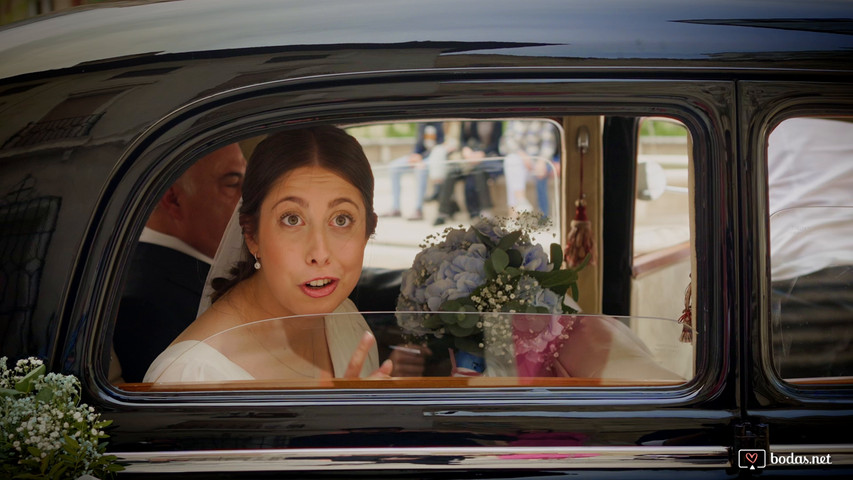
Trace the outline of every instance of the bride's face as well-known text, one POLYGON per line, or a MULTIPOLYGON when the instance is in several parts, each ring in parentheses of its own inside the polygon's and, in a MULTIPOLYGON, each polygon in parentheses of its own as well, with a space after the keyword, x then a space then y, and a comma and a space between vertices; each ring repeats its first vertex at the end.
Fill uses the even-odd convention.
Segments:
POLYGON ((366 233, 367 215, 360 190, 330 170, 316 166, 297 168, 275 182, 260 208, 257 235, 253 238, 246 238, 248 248, 260 258, 261 268, 254 276, 258 298, 266 309, 277 316, 331 312, 343 302, 355 287, 361 272, 367 237, 366 233))

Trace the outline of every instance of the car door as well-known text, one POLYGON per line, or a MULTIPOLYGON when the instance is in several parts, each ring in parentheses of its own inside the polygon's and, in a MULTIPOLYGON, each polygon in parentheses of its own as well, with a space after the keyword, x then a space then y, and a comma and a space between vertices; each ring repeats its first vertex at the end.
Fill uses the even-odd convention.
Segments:
POLYGON ((735 392, 724 277, 726 217, 731 195, 713 187, 726 182, 729 153, 724 139, 731 133, 732 85, 724 82, 577 80, 570 73, 513 81, 503 71, 474 71, 420 78, 416 75, 326 79, 322 81, 290 80, 248 85, 209 96, 155 123, 124 155, 126 166, 116 171, 93 223, 106 226, 95 231, 79 274, 80 288, 71 318, 90 323, 70 326, 91 333, 70 344, 72 352, 94 367, 85 379, 97 406, 109 411, 117 426, 111 433, 111 450, 128 464, 128 472, 192 471, 212 465, 223 471, 246 471, 245 454, 253 458, 249 470, 300 470, 322 468, 341 470, 419 469, 440 463, 443 469, 497 471, 501 469, 576 471, 607 468, 617 463, 633 469, 672 470, 674 474, 685 468, 711 470, 727 476, 731 428, 740 415, 735 392), (409 119, 528 116, 556 117, 610 113, 634 116, 665 113, 684 122, 694 139, 696 218, 696 374, 677 386, 574 387, 547 383, 490 388, 442 386, 373 389, 369 383, 358 388, 279 390, 161 392, 111 385, 107 377, 109 335, 130 253, 152 202, 191 159, 212 147, 280 128, 315 122, 354 123, 398 118, 403 111, 409 119))
POLYGON ((753 252, 755 270, 743 275, 742 309, 744 344, 742 389, 744 412, 744 441, 738 448, 765 449, 767 470, 786 472, 810 468, 839 474, 849 468, 851 412, 850 353, 850 312, 845 300, 852 287, 845 274, 849 248, 844 245, 852 218, 850 189, 831 187, 851 180, 845 169, 851 159, 844 153, 850 140, 845 134, 853 108, 850 83, 819 80, 814 82, 794 81, 744 81, 739 90, 746 101, 741 111, 742 133, 740 174, 748 187, 742 198, 752 214, 745 216, 741 225, 761 233, 742 237, 744 252, 753 252), (826 278, 814 272, 825 270, 837 272, 826 278), (801 241, 794 257, 787 250, 801 241))

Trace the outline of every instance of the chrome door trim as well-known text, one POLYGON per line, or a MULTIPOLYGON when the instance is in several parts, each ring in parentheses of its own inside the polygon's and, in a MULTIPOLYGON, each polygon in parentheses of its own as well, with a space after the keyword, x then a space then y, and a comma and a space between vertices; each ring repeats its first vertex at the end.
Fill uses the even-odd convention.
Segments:
POLYGON ((727 468, 731 466, 729 448, 711 446, 689 447, 642 446, 620 447, 481 447, 371 448, 287 449, 219 450, 168 452, 134 452, 114 453, 129 473, 217 472, 244 471, 363 470, 423 470, 446 469, 482 470, 505 469, 608 469, 727 468))

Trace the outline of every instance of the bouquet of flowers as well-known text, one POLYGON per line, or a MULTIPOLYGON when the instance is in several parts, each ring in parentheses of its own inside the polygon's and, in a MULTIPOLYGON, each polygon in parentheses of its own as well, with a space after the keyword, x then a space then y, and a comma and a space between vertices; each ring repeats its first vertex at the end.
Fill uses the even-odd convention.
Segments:
POLYGON ((567 338, 572 319, 563 315, 577 312, 577 277, 586 260, 575 268, 562 268, 563 252, 559 244, 550 245, 550 258, 541 245, 532 243, 531 234, 543 228, 543 219, 535 214, 523 213, 515 219, 484 219, 469 228, 448 228, 441 234, 428 237, 412 266, 404 275, 397 305, 397 323, 409 337, 448 339, 455 356, 457 371, 468 374, 479 374, 490 364, 510 365, 518 372, 503 370, 504 375, 539 376, 548 374, 558 349, 567 338), (525 315, 487 315, 499 312, 525 315))
POLYGON ((80 384, 75 376, 47 373, 44 363, 36 358, 21 359, 12 370, 6 366, 7 358, 3 356, 0 360, 0 477, 13 479, 38 478, 79 478, 93 475, 100 478, 108 477, 124 468, 115 462, 116 457, 104 454, 107 443, 99 441, 107 437, 103 430, 112 421, 103 421, 93 408, 80 403, 80 384))

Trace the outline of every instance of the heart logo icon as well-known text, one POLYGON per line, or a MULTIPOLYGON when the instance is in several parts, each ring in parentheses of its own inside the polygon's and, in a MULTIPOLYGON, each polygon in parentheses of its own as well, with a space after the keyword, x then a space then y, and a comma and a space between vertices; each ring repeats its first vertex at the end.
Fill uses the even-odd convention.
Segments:
POLYGON ((749 452, 751 453, 746 453, 745 456, 746 460, 753 464, 757 461, 758 457, 757 452, 749 452))

